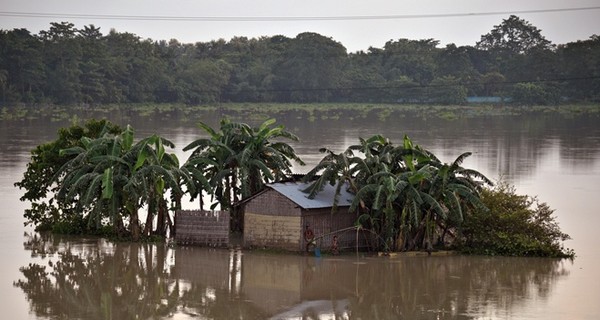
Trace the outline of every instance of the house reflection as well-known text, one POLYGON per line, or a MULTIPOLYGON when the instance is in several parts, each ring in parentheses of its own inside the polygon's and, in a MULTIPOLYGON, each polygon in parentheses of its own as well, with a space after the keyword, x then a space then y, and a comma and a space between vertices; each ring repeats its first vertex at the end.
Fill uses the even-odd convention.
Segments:
POLYGON ((251 252, 211 250, 199 248, 192 249, 186 248, 178 252, 175 270, 179 278, 191 281, 204 281, 207 285, 226 288, 232 301, 250 303, 264 318, 281 319, 328 319, 367 318, 375 312, 385 318, 401 316, 452 319, 469 319, 496 314, 508 313, 515 304, 527 299, 548 299, 555 282, 568 274, 564 266, 565 261, 549 259, 467 257, 460 256, 444 257, 405 257, 392 259, 371 257, 358 258, 351 256, 317 258, 312 256, 269 254, 251 252))
POLYGON ((194 247, 176 249, 176 261, 173 272, 179 279, 201 286, 218 289, 226 289, 233 300, 241 300, 251 303, 267 317, 283 318, 300 317, 305 313, 320 316, 346 313, 349 302, 346 298, 355 291, 355 275, 353 270, 350 278, 340 274, 332 278, 330 274, 341 272, 345 268, 339 268, 335 260, 325 262, 321 259, 309 256, 252 253, 246 254, 238 250, 217 250, 194 247), (346 281, 337 281, 341 276, 346 281))

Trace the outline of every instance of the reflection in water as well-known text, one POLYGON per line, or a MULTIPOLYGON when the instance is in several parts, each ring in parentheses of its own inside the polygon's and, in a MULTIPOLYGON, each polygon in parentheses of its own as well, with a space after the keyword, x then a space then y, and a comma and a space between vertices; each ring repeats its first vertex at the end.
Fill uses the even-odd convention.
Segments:
MULTIPOLYGON (((364 138, 377 134, 382 134, 398 144, 406 133, 414 142, 432 151, 446 161, 454 160, 458 154, 468 151, 474 152, 474 158, 480 158, 486 167, 476 168, 494 178, 498 176, 521 177, 533 174, 543 158, 554 149, 558 150, 560 161, 566 162, 565 166, 579 168, 580 172, 590 169, 600 157, 600 128, 597 114, 586 114, 534 113, 515 116, 508 114, 504 116, 469 116, 452 120, 440 118, 434 109, 428 110, 424 105, 421 112, 402 111, 393 109, 328 110, 309 112, 305 110, 273 110, 268 114, 257 105, 255 110, 248 106, 248 110, 235 109, 201 110, 190 113, 180 111, 164 112, 158 109, 141 115, 127 110, 120 110, 109 113, 82 111, 78 115, 79 119, 106 118, 122 126, 131 124, 139 137, 158 133, 175 142, 179 150, 205 132, 195 127, 199 120, 217 128, 221 117, 228 117, 232 120, 247 122, 253 125, 261 123, 267 117, 272 117, 289 130, 299 136, 300 141, 292 144, 307 166, 294 169, 299 172, 306 172, 322 158, 318 148, 326 147, 335 151, 341 151, 350 145, 357 143, 360 136, 364 138)), ((56 138, 56 130, 62 126, 70 126, 69 121, 49 123, 46 118, 30 119, 25 126, 21 121, 3 121, 0 132, 10 140, 0 140, 0 157, 14 157, 16 149, 32 144, 29 148, 56 138)), ((180 152, 180 161, 186 160, 187 156, 180 152)), ((18 163, 15 159, 6 163, 18 163)))
POLYGON ((467 319, 509 316, 514 308, 533 300, 543 304, 560 278, 568 277, 564 261, 546 259, 470 257, 465 256, 380 258, 351 256, 316 258, 311 256, 281 255, 191 247, 171 247, 161 244, 106 243, 97 239, 72 239, 46 235, 26 234, 25 247, 37 261, 21 268, 23 278, 13 283, 25 293, 35 315, 44 318, 126 319, 138 318, 275 319, 467 319))

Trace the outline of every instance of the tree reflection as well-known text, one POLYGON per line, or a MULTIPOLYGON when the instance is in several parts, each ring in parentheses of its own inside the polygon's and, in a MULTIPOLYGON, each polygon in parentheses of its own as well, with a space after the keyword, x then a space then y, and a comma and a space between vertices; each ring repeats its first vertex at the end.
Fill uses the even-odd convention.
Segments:
POLYGON ((33 257, 42 258, 40 263, 32 263, 19 269, 24 277, 13 284, 22 289, 30 303, 32 311, 39 317, 101 319, 167 318, 176 315, 193 317, 201 314, 209 318, 220 319, 229 319, 234 317, 239 319, 256 318, 260 314, 254 307, 240 299, 233 300, 227 288, 215 289, 200 282, 190 283, 173 276, 172 267, 168 260, 173 250, 164 245, 127 243, 120 243, 112 245, 92 243, 100 240, 83 241, 71 239, 63 240, 54 236, 40 236, 36 234, 26 236, 25 248, 31 251, 33 257))
POLYGON ((545 304, 557 282, 568 275, 567 261, 549 259, 457 256, 435 257, 399 257, 391 258, 339 256, 318 258, 306 256, 255 253, 188 247, 171 248, 162 244, 112 243, 100 239, 64 238, 49 235, 27 234, 24 247, 32 253, 32 263, 19 269, 24 277, 13 283, 25 293, 35 317, 46 318, 128 319, 136 318, 277 319, 447 319, 506 318, 528 303, 545 304))
POLYGON ((351 319, 364 318, 377 313, 382 319, 459 319, 486 318, 492 315, 509 315, 514 307, 525 299, 533 296, 546 299, 557 279, 568 275, 562 260, 516 258, 455 257, 416 257, 412 258, 401 258, 391 263, 384 264, 383 269, 364 266, 357 267, 357 273, 368 273, 357 278, 357 294, 351 301, 351 319))

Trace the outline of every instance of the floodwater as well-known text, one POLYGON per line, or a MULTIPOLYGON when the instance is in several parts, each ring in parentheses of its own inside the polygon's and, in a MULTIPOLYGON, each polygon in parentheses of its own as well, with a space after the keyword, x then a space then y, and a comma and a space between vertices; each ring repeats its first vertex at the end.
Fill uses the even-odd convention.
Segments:
MULTIPOLYGON (((54 139, 58 128, 70 122, 36 117, 25 120, 0 120, 0 286, 0 317, 7 319, 146 319, 150 318, 183 319, 594 319, 600 319, 600 253, 597 228, 600 223, 600 119, 598 115, 564 115, 545 113, 523 116, 469 117, 455 120, 391 113, 356 113, 333 111, 309 115, 296 111, 272 115, 302 140, 293 146, 308 165, 294 170, 304 173, 322 157, 317 150, 324 146, 339 152, 363 137, 381 133, 399 144, 405 133, 416 143, 432 151, 443 161, 450 162, 463 152, 470 151, 474 153, 463 165, 485 173, 492 180, 501 178, 515 184, 518 192, 537 196, 553 208, 563 231, 574 237, 564 245, 575 250, 578 257, 574 261, 551 259, 463 256, 384 258, 351 254, 336 257, 269 254, 248 251, 171 246, 160 244, 109 243, 103 239, 41 235, 24 226, 23 211, 29 204, 18 201, 22 193, 12 185, 20 179, 29 159, 29 151, 37 145, 54 139)), ((180 162, 188 156, 180 150, 203 133, 194 126, 198 119, 216 127, 223 111, 191 115, 157 113, 142 116, 116 112, 105 116, 121 125, 132 124, 138 138, 157 132, 175 143, 180 162)), ((232 119, 256 123, 265 113, 231 114, 232 119)), ((80 114, 79 119, 102 116, 93 114, 80 114)))

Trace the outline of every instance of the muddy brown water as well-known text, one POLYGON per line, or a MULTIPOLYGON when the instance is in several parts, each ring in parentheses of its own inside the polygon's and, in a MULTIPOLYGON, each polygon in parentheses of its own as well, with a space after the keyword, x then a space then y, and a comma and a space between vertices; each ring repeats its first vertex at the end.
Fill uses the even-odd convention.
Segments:
MULTIPOLYGON (((326 147, 339 151, 363 137, 380 133, 399 143, 404 133, 448 163, 465 151, 475 152, 463 165, 478 170, 494 180, 500 177, 514 184, 519 192, 538 196, 553 208, 563 230, 573 237, 565 246, 575 249, 577 257, 574 261, 553 259, 459 256, 385 258, 351 254, 336 257, 271 254, 250 251, 170 246, 159 244, 110 243, 102 239, 41 235, 24 226, 22 214, 28 204, 19 202, 21 191, 13 187, 14 182, 20 180, 32 148, 41 143, 54 139, 57 128, 69 125, 68 121, 37 119, 0 121, 0 198, 2 205, 0 216, 0 263, 1 317, 8 319, 128 319, 132 318, 199 319, 590 319, 600 319, 600 268, 600 254, 597 227, 600 222, 600 119, 596 116, 541 114, 516 117, 478 117, 450 120, 390 114, 354 114, 346 112, 319 114, 310 121, 301 111, 274 115, 280 123, 300 137, 301 141, 293 145, 308 166, 294 168, 298 172, 305 172, 321 158, 318 148, 326 147)), ((213 112, 195 116, 157 113, 147 116, 116 113, 107 116, 121 125, 129 123, 137 130, 137 138, 156 132, 173 141, 181 162, 188 156, 180 150, 202 133, 194 126, 197 119, 216 126, 221 115, 213 112)), ((234 120, 259 121, 247 115, 231 114, 234 120)), ((80 118, 99 115, 81 114, 80 118)))

